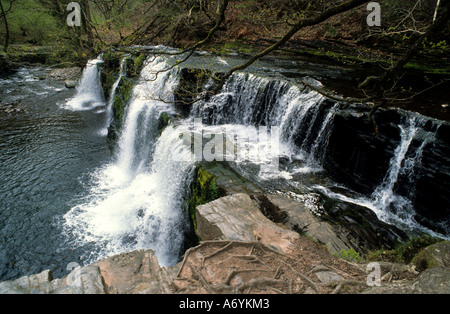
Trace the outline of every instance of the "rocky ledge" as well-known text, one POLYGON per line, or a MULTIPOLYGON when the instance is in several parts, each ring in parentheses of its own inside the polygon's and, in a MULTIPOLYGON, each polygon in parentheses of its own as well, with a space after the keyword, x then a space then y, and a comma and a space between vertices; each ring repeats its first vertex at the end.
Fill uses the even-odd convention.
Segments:
POLYGON ((301 228, 307 232, 300 235, 283 224, 272 221, 291 213, 292 207, 300 208, 301 203, 280 195, 251 195, 243 193, 235 193, 197 207, 196 215, 197 225, 196 232, 201 244, 189 249, 180 263, 172 267, 161 267, 153 250, 130 252, 111 257, 89 266, 76 268, 65 278, 53 279, 50 269, 36 275, 23 277, 16 280, 0 283, 0 293, 81 294, 161 294, 184 293, 286 293, 305 294, 350 293, 450 293, 450 242, 440 242, 424 249, 408 264, 378 262, 380 285, 375 285, 369 280, 372 269, 365 263, 349 262, 330 253, 330 248, 335 251, 348 247, 345 242, 336 235, 330 226, 301 211, 297 218, 305 225, 301 228), (272 206, 279 209, 270 211, 269 219, 263 212, 272 206))
POLYGON ((0 75, 8 75, 12 73, 17 69, 18 65, 10 61, 5 55, 1 54, 0 55, 0 75))

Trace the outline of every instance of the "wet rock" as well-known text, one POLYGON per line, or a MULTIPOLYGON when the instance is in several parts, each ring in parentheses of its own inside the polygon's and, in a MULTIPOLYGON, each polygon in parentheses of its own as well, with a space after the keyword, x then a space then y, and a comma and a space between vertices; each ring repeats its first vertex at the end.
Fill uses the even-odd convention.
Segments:
POLYGON ((174 93, 175 99, 174 103, 176 108, 184 115, 189 115, 192 105, 195 101, 196 97, 202 92, 203 87, 211 75, 211 72, 207 70, 196 69, 190 68, 182 68, 180 76, 180 83, 174 93))
POLYGON ((8 75, 15 72, 15 70, 17 67, 17 65, 13 63, 4 55, 0 54, 0 76, 4 75, 8 75))
MULTIPOLYGON (((352 249, 361 254, 365 254, 370 250, 375 250, 383 248, 392 248, 399 240, 403 240, 407 238, 405 234, 396 228, 388 225, 380 221, 373 212, 366 208, 359 206, 347 204, 335 204, 334 207, 335 212, 314 209, 306 205, 305 201, 302 201, 278 194, 256 195, 255 197, 260 205, 260 210, 270 219, 275 222, 282 223, 290 229, 297 232, 311 237, 320 243, 325 245, 331 254, 352 249)), ((320 203, 324 201, 319 198, 320 203)))
POLYGON ((249 195, 262 193, 262 189, 257 186, 256 184, 245 179, 241 176, 235 171, 226 163, 218 162, 203 162, 202 165, 203 168, 216 177, 216 183, 220 188, 224 190, 227 195, 242 193, 249 194, 249 195))
POLYGON ((326 221, 336 234, 340 235, 340 238, 345 239, 350 246, 358 252, 365 254, 366 252, 382 249, 393 249, 399 242, 403 242, 409 239, 406 233, 395 226, 382 222, 373 211, 368 208, 354 204, 331 199, 321 195, 320 199, 323 203, 324 213, 320 216, 321 220, 326 221))
POLYGON ((66 80, 65 83, 65 87, 70 89, 75 88, 76 88, 77 84, 77 81, 75 80, 66 80))
MULTIPOLYGON (((338 110, 334 118, 333 130, 330 136, 327 150, 324 154, 323 166, 336 182, 341 183, 350 188, 369 197, 383 182, 389 171, 391 161, 401 141, 401 125, 407 125, 410 113, 394 108, 380 109, 374 114, 374 119, 377 124, 377 129, 369 118, 370 105, 354 105, 342 110, 338 110)), ((450 151, 450 127, 447 122, 434 120, 424 117, 417 116, 416 123, 421 132, 428 132, 435 135, 434 139, 424 142, 424 138, 418 133, 412 140, 404 160, 416 158, 415 154, 423 144, 420 160, 420 166, 414 165, 414 177, 400 172, 393 193, 410 200, 416 213, 415 220, 427 227, 438 232, 445 233, 438 225, 449 223, 450 211, 448 205, 449 201, 450 177, 449 159, 450 151)))
POLYGON ((334 128, 329 140, 328 151, 324 160, 324 167, 335 179, 354 189, 355 191, 370 195, 383 180, 386 173, 389 167, 389 162, 396 148, 400 141, 400 131, 397 126, 401 121, 401 117, 395 111, 381 110, 376 113, 375 118, 378 124, 378 132, 375 136, 375 127, 368 117, 369 107, 355 106, 344 110, 338 111, 334 119, 334 128))
POLYGON ((76 80, 80 77, 82 72, 82 68, 78 67, 71 67, 67 68, 61 68, 53 69, 48 75, 48 77, 53 78, 59 80, 76 80))

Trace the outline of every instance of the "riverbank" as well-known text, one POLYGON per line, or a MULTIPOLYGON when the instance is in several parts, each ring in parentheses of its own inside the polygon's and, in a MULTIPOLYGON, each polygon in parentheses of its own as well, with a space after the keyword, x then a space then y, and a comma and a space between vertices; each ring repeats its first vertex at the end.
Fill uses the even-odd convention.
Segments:
MULTIPOLYGON (((102 62, 91 62, 83 77, 85 90, 78 89, 74 100, 64 106, 68 113, 80 110, 87 115, 110 111, 120 131, 121 140, 116 148, 117 159, 93 173, 97 180, 88 191, 102 190, 76 204, 64 217, 71 226, 69 233, 81 236, 73 242, 82 247, 86 234, 95 235, 98 240, 89 242, 113 244, 111 247, 96 247, 84 254, 110 256, 112 252, 128 252, 130 247, 158 247, 156 253, 146 252, 157 274, 161 264, 154 261, 154 254, 166 258, 164 265, 171 264, 185 253, 184 264, 178 264, 176 290, 202 292, 216 289, 246 291, 268 283, 256 279, 263 277, 259 267, 246 280, 234 273, 217 275, 218 282, 209 281, 203 286, 186 284, 208 275, 195 265, 217 257, 232 262, 234 257, 245 262, 241 267, 242 273, 260 260, 267 265, 271 285, 267 289, 284 292, 315 293, 340 292, 348 280, 361 282, 363 287, 351 291, 357 293, 365 291, 363 275, 337 267, 340 271, 319 275, 330 276, 337 280, 324 284, 311 266, 336 268, 335 255, 357 259, 367 249, 394 249, 395 244, 385 237, 396 227, 383 225, 370 210, 348 204, 346 196, 352 197, 351 191, 344 191, 307 166, 319 165, 325 161, 330 169, 342 169, 332 165, 349 159, 342 154, 358 152, 359 160, 365 160, 364 155, 372 156, 373 129, 365 127, 364 108, 359 106, 337 111, 338 105, 301 85, 286 79, 281 75, 258 74, 260 70, 283 67, 283 63, 268 63, 250 73, 240 73, 233 77, 226 98, 221 94, 210 100, 214 106, 203 105, 193 108, 177 102, 189 96, 189 90, 181 90, 185 97, 176 90, 181 86, 197 88, 206 82, 190 81, 187 85, 182 82, 188 75, 181 69, 163 72, 157 80, 150 76, 154 70, 167 68, 170 60, 152 57, 137 80, 142 58, 139 53, 129 60, 120 52, 111 64, 115 65, 110 78, 103 81, 99 73, 102 62), (280 161, 284 172, 260 173, 256 164, 241 165, 241 174, 233 177, 230 171, 212 166, 206 171, 193 171, 195 164, 188 160, 171 160, 174 150, 183 156, 191 151, 178 137, 190 124, 177 109, 181 106, 195 116, 203 118, 206 128, 215 133, 222 124, 234 124, 238 133, 246 134, 249 124, 262 125, 267 122, 265 112, 278 112, 277 120, 268 122, 284 127, 290 148, 301 147, 310 154, 308 158, 286 156, 280 161), (194 228, 201 245, 191 244, 192 250, 186 252, 186 235, 190 232, 187 218, 195 217, 194 228), (286 190, 294 177, 305 186, 292 187, 297 192, 288 197, 274 194, 273 189, 286 190), (352 133, 359 140, 350 142, 358 147, 349 149, 338 139, 349 138, 340 134, 352 133), (311 257, 297 270, 291 260, 299 260, 306 251, 311 257), (197 250, 209 258, 200 262, 188 254, 197 250), (293 289, 289 280, 297 271, 300 275, 296 279, 297 288, 293 289), (99 229, 92 217, 93 212, 101 223, 106 229, 99 229), (278 271, 273 265, 280 262, 287 267, 278 271), (191 174, 202 177, 193 185, 191 174), (281 260, 270 255, 273 250, 279 252, 281 260), (127 180, 111 174, 111 170, 125 176, 127 180), (125 221, 131 222, 123 228, 115 228, 125 221), (133 90, 144 98, 131 97, 133 90), (250 173, 251 184, 242 178, 250 173), (86 102, 83 92, 94 98, 86 102), (193 206, 183 213, 191 199, 193 206), (324 264, 314 264, 313 260, 322 260, 324 264), (102 89, 108 99, 101 98, 102 89), (243 248, 252 249, 244 255, 243 248), (91 86, 97 87, 93 96, 91 86), (308 207, 308 202, 319 207, 308 207), (331 159, 326 161, 320 155, 331 159), (205 193, 200 190, 209 187, 205 193), (284 278, 281 273, 290 274, 284 278), (210 249, 210 241, 215 241, 210 249)), ((346 173, 335 177, 355 180, 355 185, 396 197, 395 193, 405 192, 408 198, 410 190, 404 191, 394 190, 395 184, 416 173, 410 171, 419 168, 428 171, 443 167, 422 167, 422 158, 437 160, 428 156, 428 144, 446 149, 445 138, 441 133, 447 130, 445 123, 393 110, 381 110, 380 115, 386 123, 377 140, 383 154, 379 182, 365 181, 364 169, 373 163, 355 162, 359 169, 344 169, 346 173)), ((118 271, 118 280, 106 274, 110 265, 87 271, 103 291, 112 291, 129 277, 118 271)), ((199 55, 196 59, 202 66, 241 61, 231 58, 220 58, 216 55, 199 55)), ((51 280, 50 271, 38 277, 45 278, 43 291, 58 292, 65 281, 51 280)), ((88 125, 98 135, 107 136, 97 128, 105 128, 105 121, 88 125)), ((198 80, 194 59, 190 77, 198 80)), ((32 291, 9 282, 11 289, 32 291)), ((153 280, 145 273, 144 286, 153 280)), ((150 262, 137 259, 141 266, 150 262)), ((35 280, 30 277, 19 282, 35 280)), ((233 269, 234 263, 225 269, 233 269)))
POLYGON ((450 293, 450 242, 440 242, 423 248, 415 247, 416 252, 408 263, 362 261, 358 255, 348 251, 341 251, 341 258, 333 255, 313 238, 303 236, 271 221, 260 212, 257 203, 248 195, 240 193, 224 197, 212 202, 198 207, 197 234, 202 240, 199 245, 189 249, 180 263, 171 267, 161 267, 153 250, 136 251, 113 256, 85 267, 72 267, 73 271, 67 276, 59 279, 53 278, 51 270, 12 281, 0 283, 0 293, 6 294, 206 294, 232 293, 297 294, 445 294, 450 293), (207 214, 210 210, 221 215, 207 214))
POLYGON ((86 55, 80 55, 67 46, 59 45, 39 46, 27 44, 11 44, 6 54, 3 50, 0 53, 0 72, 2 76, 14 73, 14 71, 21 67, 31 67, 39 65, 54 68, 65 68, 76 67, 81 68, 85 66, 88 56, 86 55))

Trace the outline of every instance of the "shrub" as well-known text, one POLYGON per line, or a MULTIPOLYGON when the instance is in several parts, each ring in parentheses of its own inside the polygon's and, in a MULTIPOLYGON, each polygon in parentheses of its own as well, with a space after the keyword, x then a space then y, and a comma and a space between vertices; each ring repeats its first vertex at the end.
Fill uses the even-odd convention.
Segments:
POLYGON ((348 261, 350 262, 354 261, 356 262, 360 262, 361 260, 361 258, 358 252, 357 252, 353 249, 351 248, 347 250, 341 250, 338 254, 336 251, 333 255, 348 261))

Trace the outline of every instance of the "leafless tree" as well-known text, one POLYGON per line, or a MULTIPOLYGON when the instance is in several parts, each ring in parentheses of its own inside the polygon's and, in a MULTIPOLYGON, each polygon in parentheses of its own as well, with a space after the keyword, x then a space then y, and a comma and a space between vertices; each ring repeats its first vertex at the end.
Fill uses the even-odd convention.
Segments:
POLYGON ((9 45, 10 35, 10 31, 8 22, 7 15, 11 10, 14 2, 14 0, 10 0, 9 3, 9 7, 7 8, 4 7, 2 2, 0 0, 0 8, 3 21, 3 22, 5 26, 5 35, 4 46, 4 50, 6 53, 9 45))

